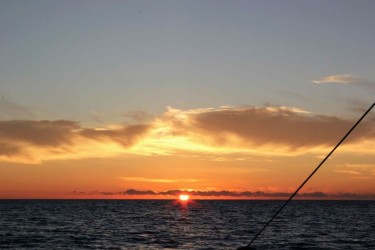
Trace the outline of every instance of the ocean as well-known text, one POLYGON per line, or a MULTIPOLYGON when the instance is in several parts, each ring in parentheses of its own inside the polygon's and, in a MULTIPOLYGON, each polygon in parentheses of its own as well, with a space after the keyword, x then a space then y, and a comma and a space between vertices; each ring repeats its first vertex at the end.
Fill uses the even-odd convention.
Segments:
MULTIPOLYGON (((247 244, 256 233, 281 205, 284 201, 251 201, 195 200, 186 204, 171 200, 0 200, 0 248, 17 249, 236 249, 247 244)), ((375 201, 292 201, 251 246, 257 249, 375 249, 375 201)))

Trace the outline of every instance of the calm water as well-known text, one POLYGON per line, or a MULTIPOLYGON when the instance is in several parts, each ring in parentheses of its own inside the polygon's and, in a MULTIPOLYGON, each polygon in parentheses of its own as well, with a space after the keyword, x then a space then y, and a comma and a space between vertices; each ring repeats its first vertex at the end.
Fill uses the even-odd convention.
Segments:
MULTIPOLYGON (((158 200, 53 200, 2 200, 0 204, 0 248, 20 249, 24 248, 45 249, 162 249, 233 249, 247 244, 252 237, 281 204, 281 201, 196 201, 185 206, 174 201, 158 200)), ((375 201, 294 201, 287 206, 280 215, 257 240, 254 245, 257 249, 375 249, 375 201)))

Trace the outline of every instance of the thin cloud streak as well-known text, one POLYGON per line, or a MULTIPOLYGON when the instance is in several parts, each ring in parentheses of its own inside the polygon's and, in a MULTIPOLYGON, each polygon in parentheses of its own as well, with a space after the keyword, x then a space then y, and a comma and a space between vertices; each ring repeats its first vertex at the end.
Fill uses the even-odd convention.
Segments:
POLYGON ((26 108, 16 103, 10 101, 3 96, 1 96, 0 101, 0 119, 2 120, 17 119, 34 119, 34 115, 26 108))
POLYGON ((316 80, 312 80, 311 82, 317 84, 325 84, 329 83, 334 84, 351 84, 360 82, 360 78, 357 77, 351 74, 340 74, 336 75, 332 75, 326 76, 320 79, 316 80))
POLYGON ((368 79, 357 76, 350 74, 339 74, 335 75, 329 75, 321 78, 317 80, 312 80, 311 83, 316 84, 348 84, 362 86, 368 88, 375 89, 375 83, 368 80, 368 79))
POLYGON ((343 164, 345 165, 338 166, 334 171, 334 172, 347 175, 351 178, 371 179, 371 178, 375 177, 375 165, 373 164, 343 164))
POLYGON ((118 178, 126 181, 139 182, 146 182, 163 183, 169 183, 186 182, 196 182, 199 180, 193 179, 162 179, 152 178, 134 177, 120 177, 118 178))
POLYGON ((144 134, 147 131, 148 127, 147 125, 132 125, 130 126, 125 126, 117 128, 101 129, 88 129, 90 128, 82 129, 79 133, 80 135, 89 139, 96 140, 108 141, 112 141, 120 144, 124 146, 124 147, 128 147, 132 145, 139 139, 140 139, 140 135, 144 134))

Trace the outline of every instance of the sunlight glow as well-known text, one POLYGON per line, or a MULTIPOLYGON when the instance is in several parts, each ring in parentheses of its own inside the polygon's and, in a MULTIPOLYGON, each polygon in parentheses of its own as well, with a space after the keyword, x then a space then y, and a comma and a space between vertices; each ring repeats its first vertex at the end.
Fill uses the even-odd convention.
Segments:
POLYGON ((189 195, 185 194, 180 194, 179 196, 179 200, 182 201, 188 201, 189 199, 189 195))

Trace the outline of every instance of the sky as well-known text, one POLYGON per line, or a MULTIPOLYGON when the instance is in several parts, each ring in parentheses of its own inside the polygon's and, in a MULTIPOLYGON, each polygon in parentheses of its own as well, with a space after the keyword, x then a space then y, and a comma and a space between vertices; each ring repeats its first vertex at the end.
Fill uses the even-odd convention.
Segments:
MULTIPOLYGON (((145 1, 47 0, 19 1, 2 0, 0 7, 0 198, 149 199, 173 199, 182 191, 197 199, 284 199, 292 193, 375 100, 375 64, 374 1, 310 1, 304 0, 266 1, 177 1, 161 0, 145 1)), ((375 109, 369 115, 301 191, 297 198, 316 199, 375 199, 375 109)))

